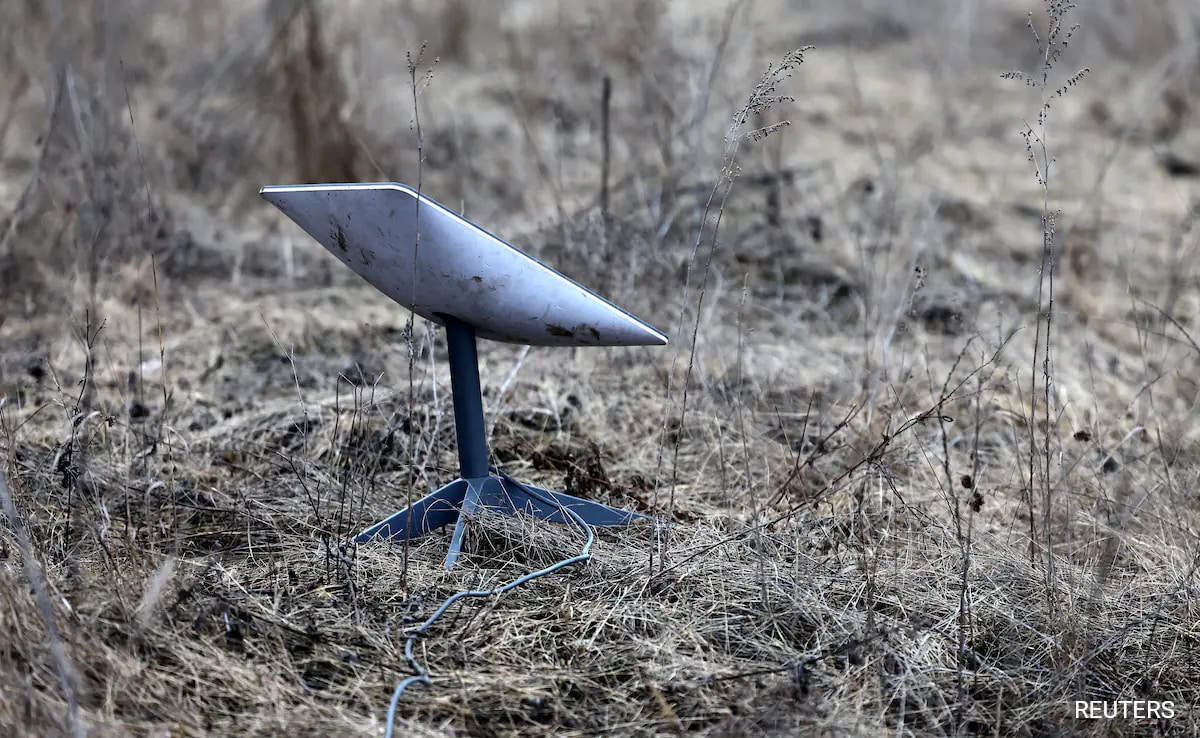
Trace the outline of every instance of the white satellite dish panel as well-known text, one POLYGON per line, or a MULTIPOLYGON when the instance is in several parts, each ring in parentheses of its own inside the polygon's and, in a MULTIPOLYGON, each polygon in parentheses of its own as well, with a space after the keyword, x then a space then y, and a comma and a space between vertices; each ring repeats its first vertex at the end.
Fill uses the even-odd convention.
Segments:
POLYGON ((441 325, 447 315, 472 326, 479 338, 519 344, 554 346, 622 346, 667 344, 667 337, 651 326, 410 187, 397 183, 335 184, 267 186, 260 193, 345 264, 394 301, 441 325))

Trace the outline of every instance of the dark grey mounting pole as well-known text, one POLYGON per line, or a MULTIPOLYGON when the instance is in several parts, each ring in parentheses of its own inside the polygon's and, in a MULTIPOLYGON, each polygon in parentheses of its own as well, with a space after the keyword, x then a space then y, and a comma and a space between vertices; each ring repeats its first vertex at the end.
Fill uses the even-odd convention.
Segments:
POLYGON ((451 317, 445 317, 444 322, 446 331, 452 387, 455 424, 461 477, 468 480, 489 476, 488 454, 479 373, 475 330, 470 325, 451 317))
POLYGON ((568 508, 591 526, 626 526, 637 520, 653 520, 647 516, 576 497, 515 482, 492 474, 490 470, 479 374, 475 328, 456 318, 441 316, 446 329, 460 470, 460 478, 417 501, 410 507, 365 530, 356 537, 357 542, 364 543, 381 538, 399 541, 415 538, 451 523, 455 524, 445 564, 448 569, 459 559, 464 546, 468 520, 482 508, 509 515, 520 511, 549 522, 566 523, 571 520, 563 508, 568 508))

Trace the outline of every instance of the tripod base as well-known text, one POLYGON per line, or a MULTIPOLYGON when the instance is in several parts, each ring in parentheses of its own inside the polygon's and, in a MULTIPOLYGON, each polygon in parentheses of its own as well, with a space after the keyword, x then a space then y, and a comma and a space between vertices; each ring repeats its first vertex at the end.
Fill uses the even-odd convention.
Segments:
POLYGON ((569 495, 511 482, 503 478, 490 476, 466 479, 460 478, 424 497, 409 507, 362 531, 355 539, 359 544, 382 538, 393 541, 411 540, 451 523, 455 526, 445 564, 449 570, 461 555, 467 520, 481 508, 511 516, 520 511, 542 520, 557 523, 568 523, 571 519, 562 509, 568 508, 586 523, 593 526, 627 526, 638 520, 654 520, 647 516, 569 495), (558 504, 551 506, 529 494, 526 489, 558 504))

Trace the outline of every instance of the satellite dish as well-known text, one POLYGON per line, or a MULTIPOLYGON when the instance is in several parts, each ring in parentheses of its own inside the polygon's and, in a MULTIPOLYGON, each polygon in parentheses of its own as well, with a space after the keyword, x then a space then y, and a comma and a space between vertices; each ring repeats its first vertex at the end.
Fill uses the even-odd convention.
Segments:
POLYGON ((644 322, 408 186, 396 183, 364 183, 356 184, 268 186, 260 193, 350 268, 390 298, 427 319, 443 324, 448 315, 471 325, 479 338, 518 344, 554 346, 622 346, 667 344, 666 336, 644 322))
POLYGON ((490 468, 477 359, 477 338, 520 344, 554 346, 622 346, 667 344, 667 337, 658 330, 408 186, 396 183, 267 186, 260 193, 350 268, 396 302, 446 328, 461 477, 357 535, 357 542, 411 539, 451 523, 456 523, 445 565, 449 569, 460 557, 468 518, 484 507, 507 515, 522 511, 544 520, 561 523, 570 521, 568 510, 590 525, 621 526, 651 517, 521 483, 490 468))

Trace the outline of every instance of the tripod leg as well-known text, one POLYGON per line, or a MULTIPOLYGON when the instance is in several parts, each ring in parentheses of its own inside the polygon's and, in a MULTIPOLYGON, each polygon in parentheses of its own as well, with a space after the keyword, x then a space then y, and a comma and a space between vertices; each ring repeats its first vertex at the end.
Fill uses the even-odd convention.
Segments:
POLYGON ((468 518, 476 513, 480 508, 488 504, 491 496, 486 488, 491 480, 485 477, 464 480, 460 480, 466 488, 461 503, 461 510, 454 530, 445 562, 445 568, 449 569, 456 563, 462 552, 468 518))
POLYGON ((521 487, 504 480, 500 480, 515 509, 521 510, 540 519, 557 523, 571 523, 570 518, 560 509, 559 505, 569 509, 575 513, 589 525, 600 526, 627 526, 639 520, 653 521, 652 517, 566 494, 547 490, 529 485, 522 485, 559 504, 551 506, 526 493, 521 487))
POLYGON ((468 489, 468 484, 465 480, 459 479, 420 499, 411 506, 364 530, 356 538, 357 543, 365 543, 378 538, 399 541, 418 537, 455 521, 468 489))

